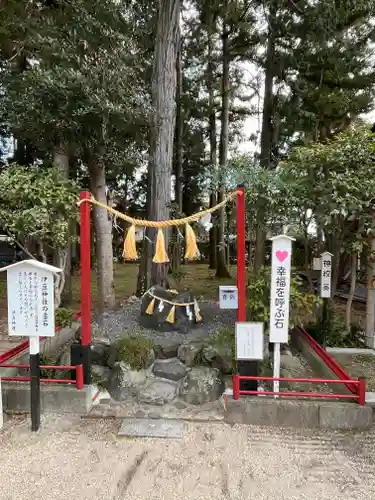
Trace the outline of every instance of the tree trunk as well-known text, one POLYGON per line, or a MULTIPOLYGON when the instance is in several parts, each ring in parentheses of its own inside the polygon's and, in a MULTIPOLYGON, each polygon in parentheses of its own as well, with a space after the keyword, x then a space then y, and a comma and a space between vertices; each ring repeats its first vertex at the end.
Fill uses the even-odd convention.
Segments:
MULTIPOLYGON (((151 116, 150 147, 150 154, 148 170, 148 219, 153 220, 164 220, 169 219, 170 213, 172 162, 173 158, 173 144, 176 114, 175 104, 176 92, 176 58, 178 45, 180 12, 180 0, 160 0, 159 4, 154 63, 152 82, 152 96, 153 112, 151 116)), ((146 235, 153 242, 152 246, 146 239, 140 267, 137 291, 137 295, 145 292, 151 285, 158 284, 165 285, 167 281, 168 264, 156 264, 152 262, 155 240, 155 230, 148 230, 146 235)), ((164 230, 166 248, 168 248, 168 231, 164 230)))
MULTIPOLYGON (((265 80, 261 138, 260 164, 263 169, 271 169, 272 132, 273 102, 274 57, 275 47, 275 38, 272 21, 276 12, 271 12, 268 21, 269 27, 265 71, 265 80)), ((265 262, 265 244, 267 236, 267 207, 264 199, 260 197, 256 225, 256 238, 254 262, 254 270, 257 274, 265 262)))
MULTIPOLYGON (((224 169, 227 163, 228 153, 229 114, 229 55, 229 32, 226 23, 224 22, 222 37, 222 57, 223 65, 222 86, 221 90, 222 98, 221 128, 219 152, 219 162, 220 166, 218 202, 224 201, 225 193, 222 178, 224 169)), ((226 267, 225 234, 225 207, 220 212, 220 221, 217 227, 217 240, 219 244, 217 250, 217 259, 216 276, 224 278, 231 277, 226 267)))
MULTIPOLYGON (((112 224, 107 211, 101 207, 94 206, 93 211, 93 215, 96 245, 97 269, 97 279, 98 283, 100 311, 102 312, 107 309, 115 307, 114 275, 113 270, 112 224)), ((96 200, 105 204, 107 203, 106 190, 105 169, 98 157, 90 156, 88 164, 90 176, 90 189, 96 200)))
MULTIPOLYGON (((72 271, 72 244, 68 241, 67 247, 63 249, 64 260, 65 266, 63 283, 65 283, 60 295, 62 306, 72 302, 72 281, 71 277, 72 271)), ((68 149, 65 144, 61 143, 54 149, 53 156, 53 165, 62 175, 65 179, 69 179, 69 158, 68 149)), ((61 260, 61 250, 56 249, 54 253, 54 260, 56 264, 61 260)), ((69 227, 69 237, 73 228, 69 227)))
MULTIPOLYGON (((210 199, 210 207, 214 207, 217 203, 216 184, 215 175, 217 168, 217 146, 216 115, 214 89, 214 72, 213 49, 213 38, 212 34, 215 29, 215 23, 214 16, 210 12, 209 17, 208 50, 207 77, 207 84, 209 104, 209 127, 210 149, 210 166, 212 175, 210 199)), ((209 233, 209 269, 216 269, 217 265, 217 229, 214 223, 209 233)))
MULTIPOLYGON (((176 63, 176 114, 175 137, 175 201, 179 214, 182 214, 183 208, 183 130, 184 120, 182 106, 182 86, 183 82, 182 63, 182 41, 181 34, 179 34, 179 46, 176 63)), ((179 234, 178 228, 174 228, 176 243, 174 246, 172 268, 173 266, 173 272, 178 273, 180 269, 181 259, 181 238, 179 234)))
POLYGON ((351 256, 351 281, 349 293, 347 301, 346 306, 345 318, 346 328, 348 332, 350 331, 352 306, 356 286, 357 268, 357 253, 353 252, 351 256))
MULTIPOLYGON (((375 313, 375 290, 373 285, 375 277, 375 238, 372 237, 371 245, 368 258, 367 271, 367 289, 366 312, 366 344, 368 347, 375 348, 375 337, 374 333, 375 313)), ((375 214, 373 217, 373 228, 375 223, 375 214)))

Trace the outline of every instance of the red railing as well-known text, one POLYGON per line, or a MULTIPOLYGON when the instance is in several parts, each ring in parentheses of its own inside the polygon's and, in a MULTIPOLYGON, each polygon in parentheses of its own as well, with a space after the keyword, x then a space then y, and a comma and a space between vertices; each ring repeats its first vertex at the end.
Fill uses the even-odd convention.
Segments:
MULTIPOLYGON (((41 378, 40 380, 41 382, 50 383, 75 384, 77 389, 80 390, 84 388, 83 365, 70 366, 64 365, 60 366, 50 365, 42 365, 38 368, 42 369, 55 370, 76 370, 76 380, 66 379, 57 379, 41 378)), ((32 379, 29 377, 1 377, 2 381, 28 382, 32 379)), ((2 364, 0 368, 11 368, 26 369, 30 369, 30 366, 26 364, 2 364)))
POLYGON ((366 387, 366 382, 364 378, 347 380, 308 378, 285 378, 241 376, 237 374, 232 375, 233 385, 233 399, 238 400, 241 395, 261 395, 268 396, 291 397, 305 397, 316 398, 339 399, 344 399, 357 400, 358 404, 362 406, 365 405, 366 387), (241 380, 274 381, 306 383, 331 384, 345 384, 349 383, 353 387, 354 385, 356 393, 352 394, 342 394, 320 393, 296 392, 285 392, 263 391, 249 391, 240 389, 240 384, 241 380))
MULTIPOLYGON (((4 363, 24 351, 29 347, 29 340, 25 341, 13 348, 0 355, 0 364, 4 363)), ((81 316, 81 312, 75 313, 73 321, 77 321, 81 316)), ((55 333, 56 332, 60 331, 63 327, 58 327, 55 329, 55 333)), ((45 340, 45 337, 41 337, 40 340, 45 340)))
POLYGON ((336 375, 338 379, 342 381, 350 392, 355 395, 357 392, 357 388, 355 384, 356 381, 343 369, 333 357, 322 348, 319 344, 308 332, 301 328, 297 328, 298 333, 304 337, 307 341, 312 349, 321 359, 332 372, 336 375))

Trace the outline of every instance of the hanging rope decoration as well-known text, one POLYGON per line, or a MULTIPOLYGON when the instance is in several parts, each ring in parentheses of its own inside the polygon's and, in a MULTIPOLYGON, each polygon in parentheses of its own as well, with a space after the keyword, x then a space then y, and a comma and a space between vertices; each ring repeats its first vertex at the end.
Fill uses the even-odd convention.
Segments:
MULTIPOLYGON (((200 309, 197 301, 196 300, 189 302, 183 302, 181 303, 172 301, 159 297, 154 294, 154 287, 145 292, 144 296, 148 295, 152 299, 149 304, 145 312, 146 314, 150 315, 154 315, 155 305, 156 301, 159 301, 159 311, 162 311, 164 308, 164 304, 171 305, 171 308, 166 319, 166 321, 172 324, 175 322, 175 317, 176 307, 185 307, 187 316, 192 319, 192 314, 191 308, 193 308, 195 317, 195 321, 198 323, 202 321, 202 317, 200 314, 200 309)), ((175 291, 172 292, 175 293, 175 291)))
POLYGON ((151 221, 140 219, 135 219, 127 215, 122 213, 92 197, 91 199, 83 199, 78 202, 79 205, 84 202, 88 202, 99 207, 103 208, 116 217, 126 221, 131 225, 128 230, 124 241, 123 256, 125 260, 133 261, 138 259, 136 246, 135 227, 152 228, 157 229, 157 235, 153 262, 158 264, 169 263, 169 258, 165 246, 164 228, 181 226, 185 224, 185 237, 186 241, 185 260, 196 260, 200 258, 200 254, 198 248, 194 231, 190 224, 197 221, 207 214, 212 213, 222 208, 236 197, 238 192, 234 191, 224 198, 224 200, 213 207, 180 219, 167 220, 163 221, 151 221))

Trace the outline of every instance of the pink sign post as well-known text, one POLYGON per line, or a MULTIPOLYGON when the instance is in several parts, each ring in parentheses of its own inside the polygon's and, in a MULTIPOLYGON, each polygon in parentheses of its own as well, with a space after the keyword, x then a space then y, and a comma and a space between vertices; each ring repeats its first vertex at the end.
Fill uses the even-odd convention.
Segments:
MULTIPOLYGON (((273 374, 274 378, 280 378, 280 343, 288 343, 289 329, 289 310, 290 292, 291 270, 292 242, 294 239, 285 235, 280 235, 272 238, 271 237, 272 245, 271 291, 270 300, 270 317, 269 322, 270 342, 274 344, 274 351, 273 374)), ((274 381, 274 392, 279 392, 279 381, 274 381)))

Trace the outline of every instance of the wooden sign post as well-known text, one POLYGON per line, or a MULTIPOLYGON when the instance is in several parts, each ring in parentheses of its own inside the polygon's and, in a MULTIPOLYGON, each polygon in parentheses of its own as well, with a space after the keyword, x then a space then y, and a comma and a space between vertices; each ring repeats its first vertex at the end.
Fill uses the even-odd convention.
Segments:
MULTIPOLYGON (((280 378, 280 343, 288 343, 289 333, 289 312, 290 292, 291 270, 292 242, 294 239, 285 235, 280 235, 275 237, 271 238, 272 244, 271 292, 270 301, 270 318, 269 322, 270 338, 270 342, 274 344, 274 351, 273 374, 274 378, 280 378)), ((273 388, 273 392, 279 392, 279 381, 274 381, 273 388)))
POLYGON ((1 271, 7 271, 8 330, 10 336, 28 336, 30 345, 29 351, 30 359, 31 395, 31 411, 32 431, 37 431, 40 426, 40 368, 39 341, 40 337, 53 337, 55 333, 54 298, 54 274, 61 272, 61 269, 33 260, 27 260, 2 268, 1 271))
POLYGON ((320 295, 323 300, 322 315, 323 346, 324 349, 326 349, 327 338, 328 320, 328 308, 329 300, 331 297, 331 289, 332 267, 332 254, 328 252, 323 252, 321 255, 321 274, 320 295))

